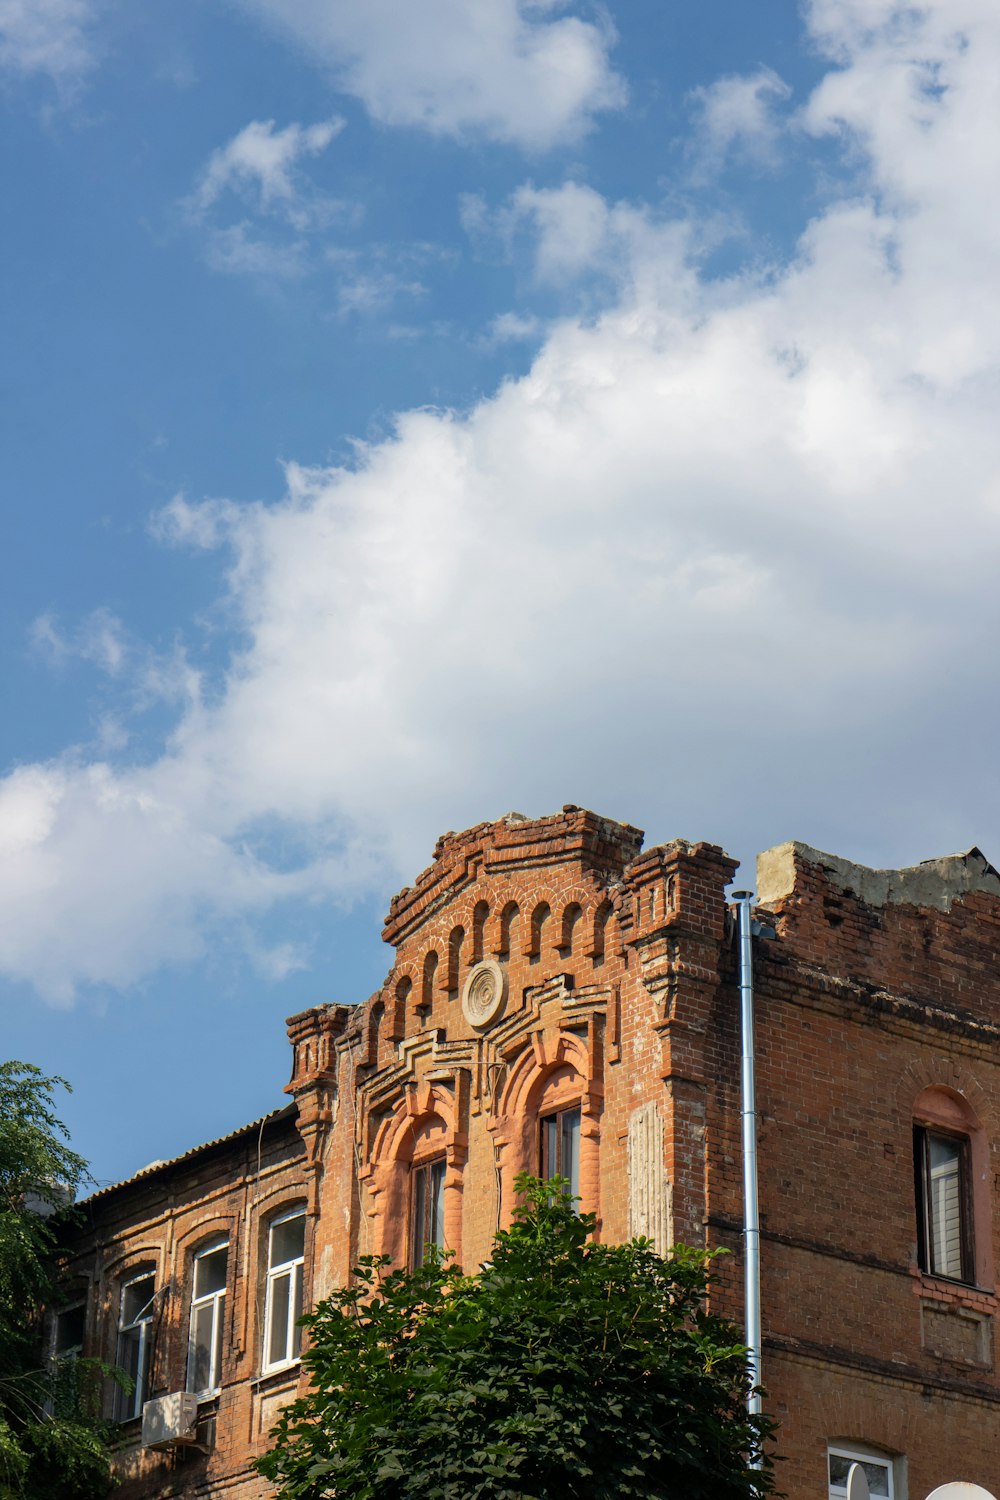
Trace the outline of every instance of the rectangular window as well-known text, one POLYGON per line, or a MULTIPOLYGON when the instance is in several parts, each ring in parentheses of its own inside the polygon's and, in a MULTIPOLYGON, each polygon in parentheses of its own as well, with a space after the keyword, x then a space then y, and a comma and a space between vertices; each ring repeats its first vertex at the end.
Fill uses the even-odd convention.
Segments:
POLYGON ((205 1398, 217 1392, 221 1384, 223 1335, 228 1248, 226 1243, 216 1243, 198 1252, 194 1257, 187 1374, 187 1389, 205 1398))
POLYGON ((969 1143, 967 1138, 916 1127, 914 1135, 920 1266, 931 1274, 972 1284, 975 1278, 970 1193, 969 1143))
POLYGON ((444 1190, 446 1163, 444 1157, 413 1168, 411 1172, 411 1268, 416 1269, 423 1265, 429 1244, 444 1249, 444 1190))
POLYGON ((59 1310, 56 1314, 54 1323, 52 1353, 54 1358, 61 1361, 78 1357, 82 1354, 84 1336, 86 1308, 84 1302, 80 1304, 59 1310))
POLYGON ((268 1264, 265 1298, 264 1371, 291 1364, 299 1358, 301 1343, 301 1330, 296 1324, 303 1311, 303 1285, 305 1214, 300 1211, 272 1222, 268 1235, 268 1264))
POLYGON ((829 1500, 844 1500, 848 1493, 848 1482, 853 1464, 859 1464, 868 1482, 870 1496, 883 1500, 894 1500, 893 1467, 891 1460, 878 1457, 872 1454, 846 1448, 832 1447, 828 1451, 829 1481, 829 1500))
POLYGON ((116 1362, 132 1383, 132 1391, 115 1388, 114 1420, 126 1421, 141 1415, 144 1402, 147 1398, 151 1371, 152 1336, 154 1312, 155 1278, 152 1273, 145 1273, 122 1285, 121 1294, 116 1362))
POLYGON ((571 1194, 575 1199, 579 1194, 579 1160, 581 1113, 580 1108, 576 1107, 543 1117, 541 1121, 541 1155, 540 1170, 543 1180, 559 1176, 569 1180, 571 1194))

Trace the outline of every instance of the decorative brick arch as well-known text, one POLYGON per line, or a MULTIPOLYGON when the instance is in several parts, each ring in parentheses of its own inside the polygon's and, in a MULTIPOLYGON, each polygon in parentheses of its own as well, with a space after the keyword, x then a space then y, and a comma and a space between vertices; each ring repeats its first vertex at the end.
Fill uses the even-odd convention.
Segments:
POLYGON ((825 1444, 855 1444, 882 1450, 887 1456, 900 1456, 912 1451, 920 1432, 920 1420, 905 1403, 894 1398, 897 1393, 874 1385, 866 1390, 851 1384, 819 1401, 819 1412, 824 1431, 825 1444))
POLYGON ((904 1122, 956 1131, 968 1137, 971 1156, 973 1240, 976 1282, 981 1286, 993 1286, 994 1278, 990 1144, 997 1135, 997 1110, 988 1093, 975 1075, 960 1058, 941 1055, 931 1058, 914 1060, 903 1070, 896 1092, 897 1117, 904 1122))
POLYGON ((939 1053, 932 1057, 914 1059, 900 1074, 895 1093, 896 1108, 900 1119, 911 1119, 916 1099, 926 1088, 940 1088, 960 1096, 991 1135, 996 1136, 1000 1121, 995 1103, 975 1072, 970 1069, 960 1057, 939 1053))
POLYGON ((538 1029, 505 1073, 489 1124, 493 1136, 502 1188, 501 1224, 510 1225, 513 1209, 512 1181, 520 1172, 539 1173, 539 1121, 544 1113, 579 1105, 581 1112, 580 1166, 581 1210, 599 1212, 599 1152, 604 1090, 597 1068, 595 1038, 591 1032, 585 1037, 566 1030, 555 1034, 538 1029))
POLYGON ((605 894, 594 907, 587 922, 587 927, 589 939, 587 951, 592 958, 603 960, 606 955, 608 928, 615 915, 611 897, 605 894))
POLYGON ((453 1251, 461 1265, 462 1245, 462 1181, 468 1146, 467 1133, 460 1128, 459 1111, 452 1091, 431 1083, 407 1089, 375 1133, 369 1162, 359 1170, 359 1180, 369 1188, 374 1253, 388 1255, 397 1267, 407 1263, 407 1228, 409 1217, 409 1186, 411 1166, 443 1155, 446 1165, 444 1188, 444 1232, 446 1249, 453 1251))

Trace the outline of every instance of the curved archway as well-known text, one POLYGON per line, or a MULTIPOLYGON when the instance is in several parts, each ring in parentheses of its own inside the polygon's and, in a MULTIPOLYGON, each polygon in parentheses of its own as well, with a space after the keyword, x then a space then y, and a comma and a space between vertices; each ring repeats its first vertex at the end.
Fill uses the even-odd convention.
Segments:
POLYGON ((414 1234, 414 1174, 436 1161, 444 1164, 440 1183, 442 1247, 454 1253, 461 1264, 462 1240, 462 1181, 467 1149, 466 1136, 459 1130, 455 1102, 449 1090, 438 1085, 428 1085, 420 1092, 410 1088, 376 1130, 368 1164, 359 1171, 359 1179, 367 1185, 371 1198, 374 1253, 389 1255, 396 1267, 411 1263, 414 1234))

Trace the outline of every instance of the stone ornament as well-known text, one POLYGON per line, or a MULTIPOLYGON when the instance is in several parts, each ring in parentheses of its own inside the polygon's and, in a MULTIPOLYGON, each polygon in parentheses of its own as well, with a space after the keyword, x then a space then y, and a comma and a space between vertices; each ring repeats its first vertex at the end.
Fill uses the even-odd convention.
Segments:
POLYGON ((475 965, 468 975, 463 991, 462 1004, 464 1014, 470 1025, 476 1028, 482 1028, 490 1024, 502 1010, 507 994, 507 974, 501 964, 493 960, 485 960, 475 965))

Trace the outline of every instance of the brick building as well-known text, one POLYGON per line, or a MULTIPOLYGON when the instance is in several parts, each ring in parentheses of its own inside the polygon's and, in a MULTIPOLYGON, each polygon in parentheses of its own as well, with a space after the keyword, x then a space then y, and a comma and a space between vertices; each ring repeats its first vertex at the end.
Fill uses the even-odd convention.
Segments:
MULTIPOLYGON (((725 893, 736 866, 716 845, 678 841, 644 851, 639 830, 572 807, 536 821, 515 814, 439 840, 431 866, 393 900, 383 933, 396 956, 382 989, 361 1006, 322 1005, 290 1018, 291 1106, 88 1199, 70 1271, 75 1294, 54 1320, 54 1343, 118 1359, 138 1376, 137 1396, 120 1401, 122 1500, 215 1496, 260 1500, 268 1489, 248 1471, 282 1402, 299 1387, 297 1311, 346 1280, 358 1255, 380 1251, 411 1264, 429 1239, 452 1247, 466 1268, 486 1258, 495 1228, 511 1220, 513 1178, 523 1169, 567 1174, 608 1241, 646 1233, 664 1251, 674 1240, 732 1249, 716 1296, 721 1309, 741 1319, 742 1231, 737 950, 725 893), (141 1403, 189 1389, 193 1444, 173 1443, 170 1409, 159 1400, 164 1447, 142 1446, 141 1403)), ((765 1382, 769 1408, 780 1418, 781 1488, 791 1500, 838 1500, 853 1459, 866 1461, 872 1495, 921 1500, 938 1484, 963 1479, 1000 1492, 1000 1392, 994 1346, 1000 1131, 1000 878, 976 850, 902 871, 868 870, 794 843, 760 856, 754 949, 765 1382)))

